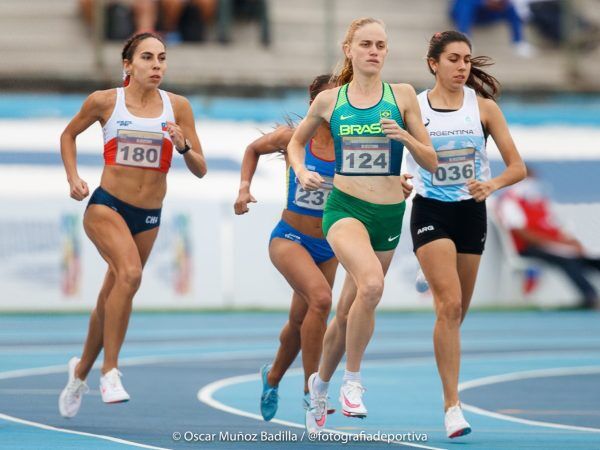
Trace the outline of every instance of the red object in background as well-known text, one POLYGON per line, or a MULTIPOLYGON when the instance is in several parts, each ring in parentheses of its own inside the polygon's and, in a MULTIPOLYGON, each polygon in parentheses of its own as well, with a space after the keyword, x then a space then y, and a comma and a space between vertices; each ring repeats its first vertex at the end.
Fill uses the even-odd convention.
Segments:
MULTIPOLYGON (((555 224, 552 215, 550 201, 545 198, 541 198, 533 200, 509 193, 512 198, 517 201, 526 217, 527 223, 525 228, 536 232, 547 237, 551 241, 557 241, 562 234, 557 224, 555 224)), ((518 253, 524 251, 527 247, 527 243, 513 231, 511 231, 518 253)))

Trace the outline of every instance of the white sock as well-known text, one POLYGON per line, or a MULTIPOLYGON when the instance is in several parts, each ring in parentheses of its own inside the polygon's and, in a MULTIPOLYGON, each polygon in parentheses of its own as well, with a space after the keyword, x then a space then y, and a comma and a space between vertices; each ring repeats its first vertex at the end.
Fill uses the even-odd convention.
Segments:
POLYGON ((327 393, 328 392, 329 382, 324 382, 320 377, 318 373, 315 378, 313 386, 317 394, 322 395, 327 393))
POLYGON ((343 382, 345 382, 349 381, 361 383, 361 377, 360 372, 353 372, 346 370, 344 371, 343 382))

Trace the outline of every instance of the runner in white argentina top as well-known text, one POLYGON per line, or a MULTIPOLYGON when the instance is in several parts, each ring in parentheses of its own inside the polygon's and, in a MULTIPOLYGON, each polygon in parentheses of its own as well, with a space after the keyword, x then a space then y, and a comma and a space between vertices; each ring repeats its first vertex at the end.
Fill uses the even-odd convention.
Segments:
POLYGON ((486 137, 481 122, 477 98, 475 91, 464 85, 464 100, 461 108, 455 111, 442 111, 434 109, 430 106, 427 96, 428 91, 421 92, 418 97, 423 120, 438 156, 438 167, 435 173, 431 174, 416 163, 411 154, 407 154, 408 173, 414 174, 413 185, 416 193, 424 197, 444 201, 454 202, 472 198, 465 183, 472 179, 476 179, 480 181, 487 181, 491 178, 488 158, 486 150, 486 137))

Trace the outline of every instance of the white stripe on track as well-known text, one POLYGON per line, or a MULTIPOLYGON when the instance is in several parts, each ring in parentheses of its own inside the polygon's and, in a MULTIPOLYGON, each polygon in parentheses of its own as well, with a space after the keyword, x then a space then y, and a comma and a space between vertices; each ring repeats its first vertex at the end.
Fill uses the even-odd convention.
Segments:
MULTIPOLYGON (((175 355, 146 356, 125 358, 120 361, 120 366, 132 366, 172 362, 205 361, 214 361, 230 360, 232 356, 241 356, 245 358, 262 357, 272 357, 272 351, 251 352, 246 351, 218 352, 212 354, 196 355, 183 354, 175 355)), ((0 419, 43 429, 113 441, 138 447, 165 450, 164 448, 150 446, 107 436, 75 431, 51 426, 26 420, 0 413, 0 419)), ((67 372, 67 364, 57 365, 0 372, 0 380, 67 372)), ((520 352, 492 353, 469 356, 463 356, 463 360, 486 360, 497 358, 529 359, 533 357, 540 357, 547 353, 556 354, 556 350, 545 350, 536 352, 520 352)), ((540 422, 517 420, 509 416, 504 416, 469 405, 464 405, 466 409, 478 414, 486 415, 503 420, 517 421, 531 425, 542 426, 557 425, 540 422)), ((420 357, 422 358, 395 359, 364 362, 370 366, 387 365, 400 362, 404 365, 417 364, 425 362, 434 362, 433 357, 420 357)), ((233 408, 211 399, 213 403, 219 405, 218 409, 238 415, 262 421, 261 416, 233 408)), ((510 374, 493 377, 488 377, 460 384, 458 389, 467 389, 482 381, 510 375, 510 374)), ((292 427, 304 428, 304 425, 274 419, 273 422, 292 427)), ((439 448, 423 446, 401 442, 394 442, 403 445, 434 450, 444 450, 439 448)), ((220 382, 221 380, 205 386, 198 393, 198 399, 203 390, 220 382)), ((250 377, 247 381, 260 378, 257 374, 241 376, 250 377)), ((288 373, 301 372, 301 369, 291 369, 288 373)), ((578 427, 562 426, 556 426, 575 430, 578 427)), ((340 431, 331 431, 335 433, 348 434, 340 431)), ((596 430, 582 427, 585 431, 596 430)), ((98 368, 100 364, 96 364, 93 368, 98 368)))
MULTIPOLYGON (((600 366, 584 366, 582 367, 565 367, 533 370, 496 375, 468 381, 459 384, 459 392, 473 388, 505 382, 536 378, 576 375, 600 373, 600 366)), ((525 419, 495 412, 467 404, 462 403, 463 409, 477 414, 501 420, 535 426, 567 430, 600 433, 600 429, 598 428, 569 425, 525 419)))
POLYGON ((126 444, 134 447, 159 450, 171 450, 163 447, 158 447, 134 442, 109 436, 90 433, 71 430, 52 426, 22 419, 0 413, 0 419, 33 427, 51 431, 55 431, 63 433, 96 438, 122 444, 126 444))
MULTIPOLYGON (((199 401, 218 410, 228 413, 256 420, 263 422, 264 420, 261 415, 256 414, 226 405, 220 402, 213 397, 214 393, 223 388, 240 383, 252 381, 260 381, 260 374, 248 374, 218 380, 203 387, 199 390, 197 396, 199 401)), ((441 448, 406 442, 396 440, 388 442, 403 446, 432 450, 446 450, 441 448)), ((273 419, 269 422, 293 428, 305 429, 305 424, 277 419, 273 419)), ((390 364, 398 364, 398 360, 377 360, 363 363, 363 367, 385 366, 390 364)), ((402 362, 407 364, 428 362, 433 360, 432 356, 402 360, 402 362)), ((327 433, 343 435, 352 435, 357 433, 352 433, 329 429, 324 429, 327 433)), ((301 368, 287 370, 286 374, 303 374, 303 369, 301 368)))
MULTIPOLYGON (((233 356, 260 357, 273 354, 270 352, 260 352, 250 354, 244 351, 240 352, 235 351, 233 352, 224 352, 212 354, 198 355, 147 356, 127 358, 120 361, 120 366, 131 366, 162 363, 169 362, 176 362, 216 360, 228 360, 233 356)), ((29 426, 46 430, 69 434, 95 438, 128 445, 135 447, 141 448, 161 450, 171 450, 167 448, 148 445, 109 436, 98 434, 76 431, 31 421, 0 413, 0 419, 29 426)), ((0 372, 0 380, 18 378, 30 376, 43 375, 67 372, 67 364, 0 372)), ((94 367, 98 368, 101 364, 95 364, 94 367)))

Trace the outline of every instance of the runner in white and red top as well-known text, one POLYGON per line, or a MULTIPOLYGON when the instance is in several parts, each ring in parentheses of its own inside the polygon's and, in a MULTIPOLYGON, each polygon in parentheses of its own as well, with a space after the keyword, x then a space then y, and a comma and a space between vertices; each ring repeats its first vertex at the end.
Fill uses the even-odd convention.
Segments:
POLYGON ((174 147, 182 155, 190 172, 200 178, 206 174, 206 164, 196 132, 192 109, 186 98, 158 89, 166 69, 166 51, 162 37, 152 33, 140 33, 126 41, 122 54, 126 87, 95 92, 86 99, 80 111, 67 126, 61 136, 61 151, 72 198, 81 201, 90 194, 87 183, 78 175, 76 153, 76 137, 97 121, 103 126, 105 164, 100 184, 91 197, 82 222, 86 233, 107 263, 108 267, 96 306, 91 315, 88 333, 81 358, 73 357, 68 363, 69 381, 59 397, 59 412, 65 417, 75 417, 80 407, 83 393, 87 392, 86 378, 101 350, 105 350, 99 389, 105 403, 117 403, 129 400, 129 395, 122 386, 118 366, 118 356, 126 333, 134 296, 140 285, 143 267, 150 253, 159 229, 161 208, 166 192, 166 176, 170 167, 174 147))

